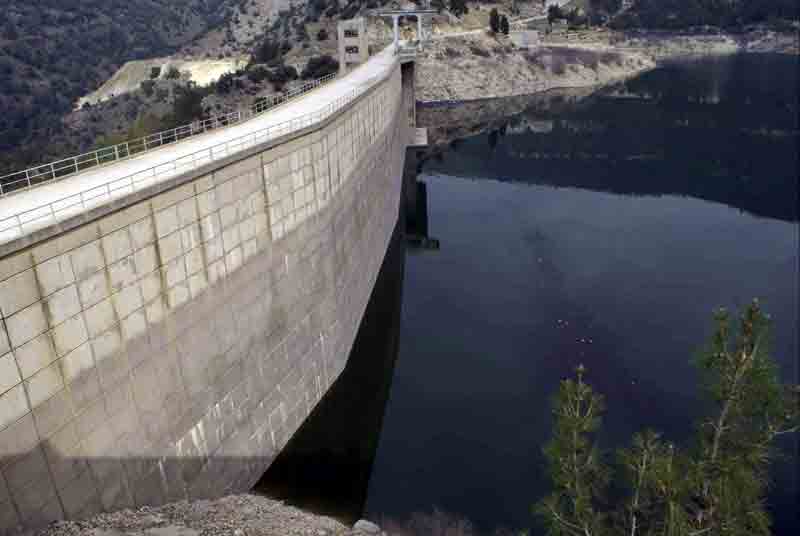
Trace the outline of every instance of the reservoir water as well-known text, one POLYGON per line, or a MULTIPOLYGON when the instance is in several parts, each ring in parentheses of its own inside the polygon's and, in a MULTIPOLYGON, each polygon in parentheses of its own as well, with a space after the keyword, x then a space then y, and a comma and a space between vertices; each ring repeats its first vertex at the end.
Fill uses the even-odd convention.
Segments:
MULTIPOLYGON (((303 455, 270 471, 295 476, 317 456, 321 428, 333 441, 350 441, 349 456, 328 456, 327 470, 315 472, 282 496, 349 518, 366 517, 387 523, 411 524, 433 533, 423 515, 438 510, 471 523, 476 533, 491 534, 500 527, 540 534, 530 508, 548 489, 541 449, 551 429, 550 399, 559 384, 580 362, 588 368, 588 379, 607 399, 607 413, 599 440, 607 451, 626 445, 632 434, 650 426, 678 444, 687 444, 702 408, 692 357, 711 332, 712 310, 721 306, 734 310, 757 296, 772 317, 772 351, 785 381, 798 381, 798 102, 797 58, 778 55, 747 55, 675 62, 590 95, 556 94, 544 97, 419 110, 419 120, 432 126, 431 136, 444 143, 420 155, 421 202, 427 200, 427 233, 439 245, 391 255, 396 282, 389 299, 374 298, 370 314, 385 320, 368 331, 385 334, 356 348, 385 363, 370 395, 356 377, 341 394, 325 398, 322 417, 310 420, 293 443, 303 455), (348 423, 356 406, 371 418, 338 434, 336 422, 348 423), (343 474, 352 474, 357 491, 342 492, 343 474), (336 420, 330 416, 330 407, 351 408, 336 420), (331 477, 337 458, 348 469, 331 477)), ((797 442, 791 439, 781 445, 787 456, 777 464, 769 497, 777 535, 798 534, 797 442)), ((263 489, 274 493, 268 471, 263 489)))

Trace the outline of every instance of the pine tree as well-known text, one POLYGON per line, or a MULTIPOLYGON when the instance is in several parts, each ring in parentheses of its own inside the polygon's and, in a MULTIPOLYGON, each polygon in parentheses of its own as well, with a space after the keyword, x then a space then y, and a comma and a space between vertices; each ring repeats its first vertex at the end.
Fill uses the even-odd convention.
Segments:
POLYGON ((504 15, 503 15, 500 20, 500 30, 505 36, 509 35, 510 31, 510 24, 508 18, 504 15))
POLYGON ((490 12, 489 22, 490 24, 490 28, 491 32, 496 34, 500 32, 500 18, 498 10, 494 7, 490 12))
POLYGON ((466 0, 450 0, 450 10, 455 16, 459 17, 469 12, 469 9, 466 3, 466 0))
POLYGON ((577 380, 564 380, 554 401, 555 424, 552 437, 544 449, 553 485, 553 492, 537 504, 536 510, 553 535, 599 536, 609 534, 626 534, 632 536, 684 536, 706 534, 740 536, 770 534, 770 517, 764 506, 769 465, 776 455, 771 446, 777 436, 798 431, 798 386, 782 385, 767 348, 768 319, 756 300, 741 313, 736 334, 732 333, 730 315, 722 309, 715 314, 716 330, 710 343, 696 363, 704 377, 704 393, 713 401, 714 411, 699 423, 695 449, 680 450, 652 430, 635 435, 630 447, 618 453, 629 497, 607 508, 609 475, 592 439, 602 423, 603 399, 585 381, 586 370, 581 366, 577 369, 577 380))

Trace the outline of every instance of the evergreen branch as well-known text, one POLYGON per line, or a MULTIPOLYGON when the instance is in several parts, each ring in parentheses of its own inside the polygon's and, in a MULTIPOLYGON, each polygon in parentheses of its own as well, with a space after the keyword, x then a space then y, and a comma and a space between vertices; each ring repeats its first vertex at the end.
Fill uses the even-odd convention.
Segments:
POLYGON ((558 514, 559 513, 548 504, 547 507, 553 516, 554 519, 559 523, 567 530, 574 534, 576 534, 579 536, 591 536, 591 533, 587 527, 582 527, 571 523, 558 514))

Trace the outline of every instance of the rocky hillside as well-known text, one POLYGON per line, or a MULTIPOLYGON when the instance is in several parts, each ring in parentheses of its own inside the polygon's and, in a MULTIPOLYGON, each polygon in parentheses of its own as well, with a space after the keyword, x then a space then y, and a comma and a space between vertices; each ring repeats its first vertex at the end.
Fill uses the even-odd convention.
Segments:
POLYGON ((551 89, 594 86, 634 75, 655 66, 653 59, 642 54, 611 49, 556 46, 542 46, 527 51, 516 49, 508 40, 485 35, 471 35, 434 42, 427 47, 417 63, 417 100, 425 102, 483 99, 528 94, 551 89))
POLYGON ((50 137, 51 131, 57 128, 62 115, 70 110, 75 100, 100 85, 125 61, 168 54, 212 28, 223 25, 246 0, 40 0, 25 2, 14 0, 0 0, 0 107, 4 112, 0 117, 0 169, 40 160, 38 151, 50 137))

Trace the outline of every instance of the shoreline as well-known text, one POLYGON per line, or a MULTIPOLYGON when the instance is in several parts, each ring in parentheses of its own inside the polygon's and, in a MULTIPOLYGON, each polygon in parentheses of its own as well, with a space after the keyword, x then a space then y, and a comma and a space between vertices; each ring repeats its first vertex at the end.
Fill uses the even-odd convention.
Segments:
POLYGON ((546 42, 531 50, 519 49, 488 35, 459 36, 440 40, 422 53, 417 61, 417 105, 424 108, 488 101, 500 98, 537 95, 548 91, 582 88, 599 88, 637 76, 671 61, 684 59, 742 54, 785 54, 800 57, 796 35, 769 31, 752 31, 739 34, 705 34, 649 31, 625 33, 603 41, 578 40, 546 42))

